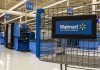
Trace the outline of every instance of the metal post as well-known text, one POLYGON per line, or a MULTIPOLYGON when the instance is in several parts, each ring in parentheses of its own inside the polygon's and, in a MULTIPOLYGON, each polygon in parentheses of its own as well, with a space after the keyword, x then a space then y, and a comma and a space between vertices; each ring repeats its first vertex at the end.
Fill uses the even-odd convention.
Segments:
POLYGON ((65 70, 67 70, 67 64, 65 64, 65 70))
POLYGON ((64 65, 60 64, 60 70, 63 70, 63 66, 64 65))

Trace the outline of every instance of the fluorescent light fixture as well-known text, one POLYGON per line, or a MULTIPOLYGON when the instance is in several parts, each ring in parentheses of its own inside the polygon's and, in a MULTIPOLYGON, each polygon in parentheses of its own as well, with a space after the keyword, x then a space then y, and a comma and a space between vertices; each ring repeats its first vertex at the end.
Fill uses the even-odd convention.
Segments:
POLYGON ((23 0, 23 1, 16 5, 10 9, 9 10, 11 11, 17 8, 21 5, 25 3, 27 0, 23 0))
POLYGON ((34 17, 36 17, 36 14, 32 14, 28 13, 30 14, 21 12, 16 11, 12 11, 6 10, 0 9, 0 13, 5 13, 3 12, 7 11, 7 14, 9 14, 21 16, 34 17))
MULTIPOLYGON (((17 8, 21 5, 25 3, 27 0, 23 0, 23 1, 16 5, 10 9, 8 10, 11 11, 17 8)), ((1 17, 5 14, 4 13, 0 15, 0 17, 1 17)))
POLYGON ((62 3, 68 0, 62 0, 60 1, 55 3, 48 6, 44 7, 44 9, 49 8, 62 3))

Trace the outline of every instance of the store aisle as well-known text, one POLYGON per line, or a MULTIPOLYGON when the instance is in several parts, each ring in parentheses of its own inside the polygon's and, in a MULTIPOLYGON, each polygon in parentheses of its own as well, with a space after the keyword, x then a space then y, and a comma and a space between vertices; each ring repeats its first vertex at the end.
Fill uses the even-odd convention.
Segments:
POLYGON ((41 61, 36 58, 35 55, 32 54, 28 52, 20 52, 13 50, 7 49, 6 47, 6 49, 2 46, 0 46, 0 70, 59 70, 58 67, 59 69, 59 65, 57 64, 55 64, 44 62, 41 61))
MULTIPOLYGON (((13 50, 8 49, 3 47, 4 46, 0 46, 0 70, 61 70, 59 68, 59 64, 50 63, 46 62, 43 62, 39 60, 35 57, 36 56, 28 52, 20 52, 13 50)), ((68 70, 83 70, 81 69, 76 69, 68 68, 68 70)))

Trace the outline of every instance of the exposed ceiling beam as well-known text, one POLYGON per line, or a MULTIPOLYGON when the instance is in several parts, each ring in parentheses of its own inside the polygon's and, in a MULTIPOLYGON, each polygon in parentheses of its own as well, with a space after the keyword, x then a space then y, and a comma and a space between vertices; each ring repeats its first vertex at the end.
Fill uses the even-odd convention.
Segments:
MULTIPOLYGON (((27 1, 25 0, 23 0, 23 1, 13 7, 9 9, 9 11, 13 11, 15 9, 19 7, 27 1)), ((4 13, 0 15, 0 17, 1 17, 5 14, 4 13)))
POLYGON ((36 14, 25 13, 16 11, 12 11, 6 10, 0 9, 0 13, 5 13, 3 12, 7 11, 7 15, 8 14, 19 16, 23 16, 32 17, 36 17, 36 14))

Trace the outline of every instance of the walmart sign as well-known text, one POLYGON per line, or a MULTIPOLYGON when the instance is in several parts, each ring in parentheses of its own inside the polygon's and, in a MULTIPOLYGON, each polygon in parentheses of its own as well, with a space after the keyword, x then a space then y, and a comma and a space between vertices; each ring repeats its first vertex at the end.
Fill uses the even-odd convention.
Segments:
POLYGON ((53 20, 52 29, 53 27, 52 31, 53 29, 52 33, 53 32, 52 36, 55 38, 57 37, 58 38, 62 38, 65 37, 63 38, 71 37, 69 38, 73 37, 77 37, 78 38, 79 37, 80 38, 84 37, 82 38, 91 38, 89 37, 94 38, 96 37, 95 33, 96 35, 96 17, 94 16, 68 16, 66 17, 60 17, 62 18, 58 17, 55 17, 51 20, 53 20))
POLYGON ((57 21, 56 24, 56 34, 75 34, 73 35, 78 34, 91 34, 92 33, 91 29, 91 25, 92 21, 90 20, 76 20, 74 21, 57 21), (87 27, 88 27, 88 28, 87 29, 87 27))
POLYGON ((86 23, 85 25, 82 21, 82 24, 78 25, 60 25, 60 30, 63 31, 79 31, 79 29, 84 30, 86 29, 86 23))

